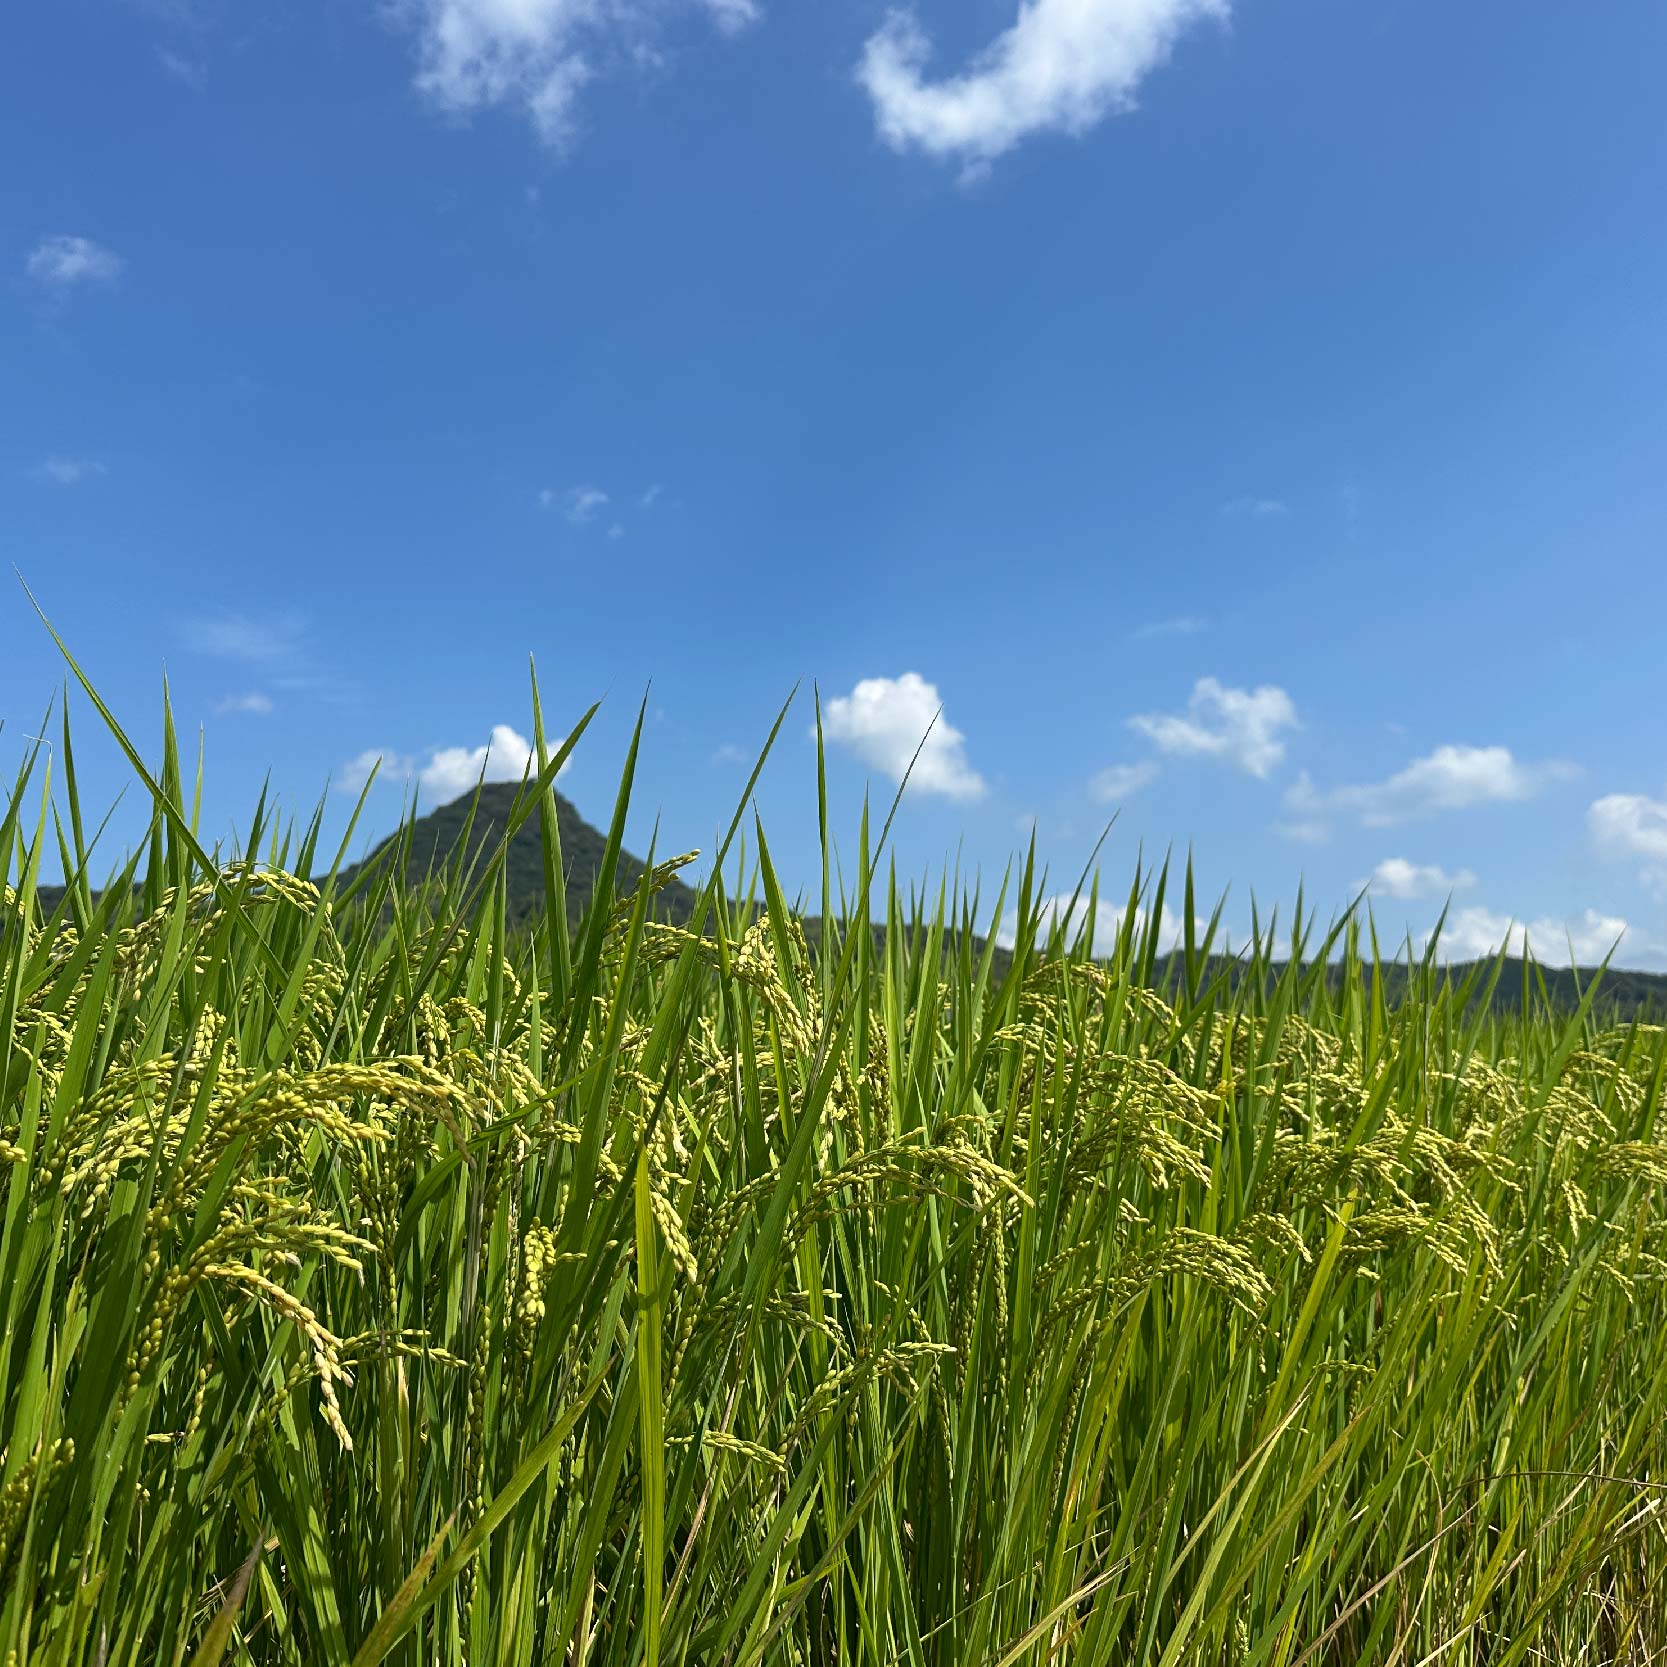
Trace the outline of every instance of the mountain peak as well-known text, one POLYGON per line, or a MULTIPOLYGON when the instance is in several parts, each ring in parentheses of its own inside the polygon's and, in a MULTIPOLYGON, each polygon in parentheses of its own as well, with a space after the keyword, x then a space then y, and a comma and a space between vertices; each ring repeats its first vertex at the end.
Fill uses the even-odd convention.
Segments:
MULTIPOLYGON (((342 873, 343 884, 390 852, 408 834, 410 843, 403 876, 408 884, 417 884, 466 851, 465 869, 489 856, 502 838, 523 787, 519 782, 488 783, 417 817, 379 843, 364 860, 342 873)), ((570 919, 579 917, 595 890, 606 849, 607 840, 562 793, 553 791, 570 919)), ((544 859, 539 816, 528 817, 511 838, 505 857, 508 919, 515 924, 542 910, 545 899, 544 859)), ((656 911, 661 918, 680 923, 690 918, 696 893, 675 877, 657 892, 656 911)), ((636 889, 646 866, 642 858, 622 849, 616 862, 615 895, 628 895, 636 889)))

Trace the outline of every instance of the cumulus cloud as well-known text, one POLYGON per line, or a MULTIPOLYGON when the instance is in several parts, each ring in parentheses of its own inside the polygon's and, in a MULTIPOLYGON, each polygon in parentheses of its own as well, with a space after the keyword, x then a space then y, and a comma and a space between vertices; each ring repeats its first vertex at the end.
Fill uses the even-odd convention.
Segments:
POLYGON ((1295 705, 1283 689, 1269 685, 1248 690, 1225 687, 1211 676, 1197 681, 1184 714, 1144 714, 1129 719, 1130 726, 1150 739, 1166 754, 1216 756, 1262 779, 1285 758, 1285 743, 1279 738, 1282 731, 1298 726, 1295 705))
POLYGON ((345 763, 337 773, 338 783, 344 790, 358 792, 368 780, 372 769, 380 762, 379 781, 415 781, 421 796, 432 804, 444 804, 474 790, 478 782, 519 782, 537 771, 534 745, 510 725, 493 725, 487 742, 475 747, 454 746, 432 749, 425 762, 389 749, 367 749, 345 763))
POLYGON ((1151 782, 1158 775, 1158 767, 1149 761, 1133 764, 1120 764, 1107 767, 1096 774, 1090 785, 1090 791, 1098 801, 1107 803, 1116 802, 1130 796, 1151 782))
POLYGON ((29 276, 53 288, 65 288, 78 284, 114 281, 124 264, 112 251, 85 237, 68 235, 52 235, 41 240, 28 256, 26 267, 29 276))
POLYGON ((1390 857, 1377 864, 1370 878, 1364 885, 1377 895, 1400 899, 1411 899, 1445 895, 1475 885, 1475 875, 1468 869, 1449 871, 1437 865, 1420 865, 1400 857, 1390 857))
POLYGON ((465 115, 496 106, 520 109, 545 141, 560 146, 572 138, 578 96, 610 55, 626 56, 650 54, 649 33, 656 13, 679 8, 703 12, 727 33, 756 18, 755 0, 408 0, 402 12, 417 28, 418 89, 443 111, 465 115))
POLYGON ((967 760, 964 735, 941 715, 942 702, 937 687, 912 671, 897 678, 879 677, 860 680, 849 695, 832 698, 822 711, 825 738, 846 746, 867 764, 900 782, 919 749, 909 781, 913 790, 964 800, 976 799, 985 793, 987 784, 967 760))
POLYGON ((244 715, 263 716, 271 714, 274 709, 274 703, 268 695, 258 690, 225 697, 215 703, 214 712, 224 715, 244 715))
POLYGON ((872 100, 878 133, 894 149, 959 160, 977 169, 1032 135, 1043 132, 1084 133, 1107 117, 1132 108, 1140 82, 1167 59, 1182 33, 1204 19, 1227 17, 1227 0, 1021 0, 1015 23, 979 52, 962 72, 934 79, 926 73, 932 45, 911 11, 894 10, 865 45, 857 78, 872 100))
POLYGON ((377 748, 368 748, 343 763, 336 773, 336 784, 342 791, 357 794, 366 786, 374 773, 380 782, 407 781, 415 774, 415 760, 408 755, 377 748))
POLYGON ((1638 794, 1609 794, 1598 799, 1588 808, 1588 826, 1599 844, 1609 849, 1640 856, 1667 864, 1667 798, 1657 800, 1638 794))
POLYGON ((1286 795, 1287 806, 1311 820, 1328 812, 1354 816, 1366 827, 1388 826, 1438 813, 1492 803, 1521 802, 1578 773, 1573 765, 1558 760, 1524 764, 1504 746, 1443 745, 1381 782, 1344 786, 1321 792, 1304 773, 1286 795))
POLYGON ((474 748, 450 747, 435 750, 417 777, 423 793, 434 802, 445 803, 471 790, 482 779, 491 782, 520 781, 533 767, 533 748, 531 743, 509 725, 493 725, 488 742, 474 748))
POLYGON ((52 456, 37 465, 33 472, 36 478, 57 486, 70 487, 107 473, 105 465, 93 459, 52 456))
POLYGON ((1624 945, 1630 929, 1623 918, 1603 915, 1590 907, 1570 921, 1546 917, 1523 923, 1478 906, 1459 910, 1445 921, 1437 948, 1438 957, 1446 961, 1477 960, 1497 954, 1508 938, 1511 955, 1522 955, 1525 943, 1535 958, 1548 966, 1591 965, 1601 962, 1619 944, 1624 945))

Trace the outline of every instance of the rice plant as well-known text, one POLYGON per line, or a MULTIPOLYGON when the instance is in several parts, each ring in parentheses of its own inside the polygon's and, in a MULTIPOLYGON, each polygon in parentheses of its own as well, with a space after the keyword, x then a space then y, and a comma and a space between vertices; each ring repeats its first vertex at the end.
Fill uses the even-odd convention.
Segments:
POLYGON ((148 836, 113 873, 96 872, 67 732, 26 759, 0 823, 0 1662, 23 1664, 282 1663, 584 1667, 1041 1664, 1644 1663, 1666 1656, 1663 1030, 1605 1023, 1599 985, 1573 1014, 1492 1011, 1484 974, 1454 984, 1431 959, 1413 960, 1392 1006, 1371 932, 1354 919, 1254 942, 1228 977, 1184 875, 1186 940, 1174 964, 1157 954, 1167 871, 1136 875, 1111 956, 1091 956, 1098 894, 1068 941, 1027 858, 996 893, 904 897, 865 815, 842 883, 822 792, 824 877, 814 949, 757 827, 738 812, 685 927, 664 924, 653 899, 676 865, 650 860, 634 893, 613 895, 637 751, 628 751, 594 900, 572 925, 550 784, 585 724, 552 751, 532 691, 538 764, 515 814, 542 829, 548 906, 528 931, 507 925, 501 851, 412 885, 389 863, 338 884, 342 856, 258 804, 232 859, 206 849, 170 722, 154 771, 100 704, 153 808, 148 836), (41 905, 42 865, 69 877, 61 902, 41 905))

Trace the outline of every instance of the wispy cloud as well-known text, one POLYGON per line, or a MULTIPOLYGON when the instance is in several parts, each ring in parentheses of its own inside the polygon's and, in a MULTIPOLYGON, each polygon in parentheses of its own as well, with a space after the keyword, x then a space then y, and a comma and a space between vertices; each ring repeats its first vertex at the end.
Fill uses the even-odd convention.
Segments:
POLYGON ((207 66, 200 60, 190 58, 164 47, 157 47, 156 52, 157 62, 167 75, 195 91, 202 91, 207 81, 207 66))
POLYGON ((1159 772, 1158 766, 1149 760, 1137 763, 1113 765, 1099 771, 1090 782, 1090 792, 1095 799, 1104 803, 1119 802, 1137 792, 1155 779, 1159 772))
POLYGON ((104 476, 108 472, 104 463, 88 458, 52 456, 39 463, 32 472, 37 479, 62 487, 71 487, 90 479, 104 476))
POLYGON ((927 72, 932 45, 912 11, 894 10, 865 45, 857 76, 872 101, 879 135, 897 151, 915 150, 979 169, 1032 135, 1045 132, 1083 134, 1109 116, 1131 109, 1141 82, 1167 59, 1182 34, 1204 19, 1227 17, 1227 0, 1022 0, 1015 23, 975 55, 965 70, 932 79, 927 72))
POLYGON ((194 653, 256 665, 292 665, 301 658, 305 637, 303 620, 293 613, 259 619, 234 612, 185 620, 182 629, 187 647, 194 653))
POLYGON ((1222 505, 1222 514, 1234 517, 1263 517, 1284 515, 1288 513, 1288 505, 1282 500, 1274 498, 1248 496, 1230 499, 1222 505))
POLYGON ((1287 807, 1310 821, 1333 813, 1352 817, 1368 828, 1389 826, 1444 812, 1488 804, 1522 802, 1579 773, 1573 764, 1555 760, 1527 764, 1516 759, 1507 747, 1443 744, 1383 781, 1318 790, 1305 773, 1286 794, 1287 807))
POLYGON ((1251 690, 1227 687, 1211 676, 1197 681, 1184 714, 1138 714, 1128 724, 1168 754, 1214 756, 1260 778, 1266 778, 1286 755, 1282 732, 1298 727, 1297 711, 1288 693, 1278 686, 1264 685, 1251 690))
POLYGON ((186 619, 178 626, 186 649, 190 653, 243 666, 268 689, 334 704, 353 704, 359 696, 358 685, 317 661, 304 618, 296 611, 260 616, 226 612, 186 619))
POLYGON ((600 0, 409 0, 396 15, 414 22, 417 39, 418 89, 442 111, 461 116, 496 107, 520 110, 545 142, 560 148, 574 138, 578 96, 597 75, 599 63, 632 58, 654 60, 653 27, 656 13, 674 7, 706 13, 724 33, 738 29, 758 15, 754 0, 667 0, 659 7, 604 3, 600 0))
POLYGON ((1296 819, 1281 822, 1275 825, 1275 831, 1283 838, 1298 843, 1312 845, 1323 845, 1329 841, 1331 833, 1330 825, 1323 820, 1313 819, 1296 819))
POLYGON ((274 709, 274 703, 268 695, 259 691, 251 691, 246 693, 224 697, 215 703, 214 709, 217 714, 263 716, 270 715, 274 709))
POLYGON ((55 289, 65 289, 72 286, 113 281, 120 274, 124 263, 115 253, 86 237, 60 234, 43 238, 30 253, 25 266, 29 276, 55 289))
POLYGON ((849 749, 867 764, 899 782, 915 758, 909 782, 912 791, 965 800, 980 798, 986 791, 986 783, 967 759, 964 735, 941 715, 942 701, 935 685, 911 671, 897 678, 880 677, 860 680, 849 695, 832 698, 823 710, 823 727, 826 738, 849 749))
POLYGON ((1438 865, 1417 864, 1400 857, 1391 857, 1379 862, 1368 880, 1357 883, 1357 889, 1367 889, 1379 896, 1398 899, 1413 899, 1440 896, 1471 887, 1476 883, 1476 876, 1468 869, 1449 871, 1438 865))
POLYGON ((583 484, 571 487, 560 493, 550 488, 542 489, 537 496, 540 508, 550 510, 559 507, 563 515, 571 524, 582 525, 593 521, 611 500, 607 492, 592 485, 583 484))
POLYGON ((1208 620, 1199 616, 1178 616, 1149 622, 1134 629, 1129 635, 1136 640, 1173 636, 1193 636, 1210 628, 1208 620))
POLYGON ((1438 957, 1445 961, 1469 961, 1496 955, 1508 942, 1510 954, 1521 955, 1525 946, 1537 960, 1552 966, 1595 965, 1630 937, 1629 923, 1623 918, 1605 915, 1590 908, 1568 921, 1547 916, 1521 923, 1478 905, 1466 908, 1450 916, 1442 929, 1437 947, 1438 957))
POLYGON ((652 509, 663 495, 663 485, 656 482, 645 489, 638 500, 639 508, 645 511, 652 509))

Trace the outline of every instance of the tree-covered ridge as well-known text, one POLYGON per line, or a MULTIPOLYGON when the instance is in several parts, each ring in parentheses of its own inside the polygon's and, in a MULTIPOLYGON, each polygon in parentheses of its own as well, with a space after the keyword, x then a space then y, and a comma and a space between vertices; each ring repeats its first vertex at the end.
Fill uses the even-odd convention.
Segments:
MULTIPOLYGON (((477 871, 494 852, 521 790, 519 784, 490 784, 415 818, 376 846, 364 861, 344 871, 339 882, 348 887, 371 865, 392 861, 403 839, 407 852, 401 880, 411 887, 462 859, 463 872, 477 871)), ((1475 974, 1478 989, 1491 985, 1489 998, 1497 1011, 1511 1012, 1543 1003, 1561 1011, 1574 1011, 1598 972, 1592 968, 1545 967, 1509 956, 1500 964, 1497 982, 1487 977, 1493 964, 1454 963, 1449 970, 1456 985, 1475 974)), ((567 914, 575 921, 589 903, 608 840, 563 794, 553 793, 560 838, 567 914)), ((511 925, 527 925, 544 906, 546 881, 538 820, 526 821, 510 839, 504 862, 507 919, 511 925)), ((1617 1019, 1667 1015, 1667 974, 1627 968, 1610 968, 1601 975, 1601 1007, 1617 1019)), ((674 877, 655 894, 658 917, 679 925, 687 920, 697 893, 674 877)), ((616 866, 616 894, 629 897, 643 873, 644 860, 622 848, 616 866)), ((1408 983, 1404 963, 1392 962, 1384 967, 1385 999, 1394 1004, 1405 997, 1408 983)), ((1185 979, 1184 956, 1178 952, 1158 958, 1155 981, 1163 987, 1185 979)), ((1201 975, 1236 982, 1239 970, 1230 956, 1211 956, 1201 975)), ((812 946, 820 940, 820 921, 812 917, 803 923, 812 946)), ((972 938, 974 954, 982 952, 982 939, 972 938)), ((1005 963, 1006 950, 997 948, 998 963, 1005 963)))

